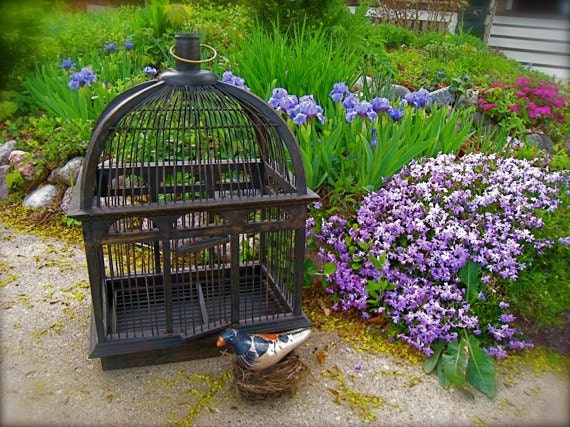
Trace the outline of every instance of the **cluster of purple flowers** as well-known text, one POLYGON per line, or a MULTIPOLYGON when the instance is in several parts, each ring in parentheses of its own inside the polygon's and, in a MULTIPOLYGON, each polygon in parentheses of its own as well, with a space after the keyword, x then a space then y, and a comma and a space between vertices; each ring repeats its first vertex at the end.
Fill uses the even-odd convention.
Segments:
MULTIPOLYGON (((483 274, 482 282, 487 284, 493 274, 509 279, 516 279, 519 271, 527 267, 520 257, 526 248, 539 249, 554 243, 536 238, 532 231, 543 226, 537 211, 555 211, 558 207, 561 188, 569 182, 568 174, 547 171, 524 160, 472 153, 465 156, 459 161, 451 154, 413 161, 390 179, 380 190, 365 197, 357 213, 355 225, 337 216, 322 221, 321 230, 314 235, 321 244, 319 253, 323 261, 336 264, 336 271, 327 277, 329 293, 338 295, 340 300, 335 309, 355 308, 365 313, 368 297, 367 284, 383 279, 396 285, 395 289, 384 292, 380 297, 380 312, 385 312, 396 323, 405 326, 406 330, 399 337, 430 356, 430 345, 437 340, 449 341, 456 338, 458 329, 467 329, 478 335, 482 334, 481 328, 502 347, 488 347, 488 353, 497 356, 501 349, 513 349, 531 345, 516 338, 517 332, 510 324, 515 317, 505 312, 499 319, 499 325, 480 325, 465 297, 465 292, 457 273, 470 260, 480 264, 483 274), (381 270, 373 259, 386 258, 381 270)), ((509 306, 504 302, 500 309, 506 310, 509 306)))
POLYGON ((276 88, 273 91, 268 103, 276 110, 285 114, 297 125, 301 125, 316 117, 322 124, 327 120, 323 113, 323 109, 317 103, 313 96, 314 95, 305 95, 299 98, 297 96, 289 94, 285 88, 276 88))
MULTIPOLYGON (((117 47, 116 43, 110 42, 105 45, 105 50, 110 53, 112 52, 116 52, 118 49, 118 45, 117 47)), ((127 51, 129 51, 133 49, 134 45, 135 44, 131 41, 124 41, 123 45, 127 51)))
POLYGON ((245 85, 245 79, 241 77, 235 75, 230 71, 225 71, 222 75, 222 82, 235 86, 244 90, 249 91, 249 87, 245 85))
POLYGON ((417 91, 407 94, 400 102, 398 107, 392 106, 390 100, 384 97, 375 97, 370 101, 362 100, 356 95, 350 92, 348 87, 344 82, 334 83, 332 91, 328 94, 334 102, 341 102, 345 110, 345 117, 348 122, 352 122, 357 116, 367 119, 374 122, 380 113, 387 113, 395 122, 403 118, 405 105, 410 105, 416 108, 422 108, 433 104, 433 99, 427 90, 422 88, 417 91))
POLYGON ((71 80, 67 83, 70 89, 76 90, 80 87, 85 86, 89 86, 97 80, 96 76, 93 71, 90 67, 84 67, 78 72, 74 72, 71 76, 71 80))
POLYGON ((143 69, 143 74, 144 72, 147 76, 152 77, 156 76, 158 73, 158 72, 155 67, 149 66, 145 66, 143 69))

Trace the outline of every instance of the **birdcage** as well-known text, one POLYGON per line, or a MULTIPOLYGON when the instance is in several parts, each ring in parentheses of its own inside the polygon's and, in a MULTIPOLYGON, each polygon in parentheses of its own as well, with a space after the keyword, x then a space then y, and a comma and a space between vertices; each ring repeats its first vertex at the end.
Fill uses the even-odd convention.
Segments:
POLYGON ((77 187, 70 216, 81 220, 83 231, 93 307, 90 357, 100 357, 104 369, 191 359, 216 353, 214 341, 219 331, 233 324, 246 332, 277 332, 310 325, 301 307, 307 205, 318 197, 307 188, 301 155, 294 136, 280 116, 262 100, 249 92, 218 80, 214 73, 200 68, 200 55, 203 48, 196 34, 176 34, 172 53, 176 59, 176 70, 163 73, 157 79, 134 87, 121 94, 108 105, 95 125, 77 187))

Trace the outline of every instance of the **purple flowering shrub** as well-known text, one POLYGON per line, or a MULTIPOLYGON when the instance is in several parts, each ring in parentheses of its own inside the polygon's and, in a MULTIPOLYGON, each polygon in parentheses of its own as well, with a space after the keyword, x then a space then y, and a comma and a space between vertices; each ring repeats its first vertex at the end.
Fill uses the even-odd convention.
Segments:
POLYGON ((529 130, 536 132, 544 132, 552 136, 555 129, 565 122, 564 110, 568 103, 567 99, 560 94, 555 83, 549 82, 535 82, 525 77, 519 77, 514 84, 508 84, 501 82, 493 82, 489 88, 481 90, 477 105, 479 110, 509 130, 516 135, 523 135, 529 130))
POLYGON ((527 347, 532 345, 520 339, 520 334, 512 324, 515 318, 508 310, 508 302, 502 301, 500 291, 495 288, 496 278, 514 281, 527 265, 523 260, 528 253, 540 254, 541 250, 559 242, 538 238, 535 232, 543 226, 540 212, 555 212, 559 207, 560 192, 568 192, 569 173, 550 172, 526 160, 471 153, 459 159, 454 154, 442 154, 434 158, 416 159, 387 181, 381 189, 365 196, 353 222, 337 215, 323 219, 319 229, 315 228, 314 238, 320 244, 319 255, 324 262, 328 286, 326 291, 337 298, 333 308, 338 310, 359 309, 365 318, 370 316, 370 310, 387 315, 399 329, 398 337, 430 356, 438 342, 453 342, 466 330, 484 343, 487 354, 505 358, 507 350, 527 347))

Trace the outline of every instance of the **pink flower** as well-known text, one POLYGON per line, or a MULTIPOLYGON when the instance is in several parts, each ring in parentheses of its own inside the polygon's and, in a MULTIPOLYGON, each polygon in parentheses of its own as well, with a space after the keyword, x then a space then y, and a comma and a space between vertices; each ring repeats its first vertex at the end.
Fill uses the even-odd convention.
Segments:
POLYGON ((515 113, 520 113, 518 104, 514 104, 509 106, 508 105, 508 110, 513 111, 515 113))
POLYGON ((496 81, 491 84, 491 87, 498 87, 505 88, 507 85, 504 83, 497 81, 496 81))
POLYGON ((485 111, 496 107, 498 105, 495 103, 486 103, 484 99, 483 98, 479 98, 477 102, 481 109, 485 111))
POLYGON ((531 83, 531 81, 527 78, 523 76, 520 76, 515 83, 515 86, 521 87, 527 85, 531 83))

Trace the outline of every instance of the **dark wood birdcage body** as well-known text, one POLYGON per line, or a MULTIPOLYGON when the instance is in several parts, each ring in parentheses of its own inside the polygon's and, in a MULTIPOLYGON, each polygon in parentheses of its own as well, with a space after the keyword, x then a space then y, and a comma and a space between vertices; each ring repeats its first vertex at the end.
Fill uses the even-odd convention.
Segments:
MULTIPOLYGON (((104 111, 95 126, 75 194, 72 216, 82 221, 93 308, 91 357, 100 357, 107 368, 127 366, 130 354, 133 364, 155 363, 208 356, 216 349, 212 341, 222 329, 232 325, 249 332, 276 332, 310 325, 300 306, 304 260, 306 207, 317 196, 306 185, 301 155, 294 136, 277 113, 261 99, 246 91, 219 81, 213 74, 177 60, 177 70, 165 73, 156 80, 135 87, 118 96, 104 111)), ((176 52, 200 49, 196 35, 177 35, 176 52)))

